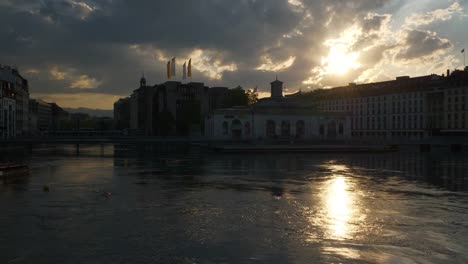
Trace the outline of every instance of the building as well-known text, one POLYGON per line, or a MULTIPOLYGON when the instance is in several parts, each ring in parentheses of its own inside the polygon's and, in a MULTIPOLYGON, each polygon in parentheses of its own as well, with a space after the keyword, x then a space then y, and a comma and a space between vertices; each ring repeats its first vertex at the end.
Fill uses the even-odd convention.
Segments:
POLYGON ((363 84, 356 84, 352 83, 347 86, 319 90, 290 97, 296 101, 318 106, 320 110, 330 112, 346 112, 351 119, 351 136, 356 139, 367 138, 396 140, 416 140, 440 136, 449 136, 453 135, 468 136, 468 67, 463 71, 457 70, 452 73, 448 71, 446 76, 432 75, 411 78, 407 76, 399 77, 392 81, 363 84))
MULTIPOLYGON (((140 87, 134 91, 129 98, 128 106, 130 110, 130 116, 129 125, 132 132, 139 135, 153 136, 156 135, 179 135, 183 136, 201 134, 203 126, 203 118, 209 111, 209 103, 208 88, 202 83, 191 82, 186 84, 175 81, 168 81, 162 84, 151 86, 146 85, 146 80, 143 76, 140 80, 140 87)), ((118 101, 115 105, 114 111, 120 112, 119 108, 123 103, 118 101)))
POLYGON ((52 106, 48 103, 41 100, 35 99, 30 99, 29 104, 29 111, 30 133, 36 135, 42 134, 49 130, 52 126, 52 106))
POLYGON ((119 130, 128 129, 130 128, 130 97, 125 97, 127 98, 122 98, 115 102, 114 105, 114 125, 115 129, 119 130))
POLYGON ((16 104, 14 90, 14 84, 8 81, 0 80, 0 139, 8 139, 16 137, 16 104))
POLYGON ((205 126, 205 135, 209 138, 215 140, 264 140, 268 141, 293 140, 340 140, 350 138, 350 119, 345 113, 339 112, 328 112, 320 111, 312 106, 296 102, 283 96, 283 82, 276 80, 271 83, 271 97, 261 99, 251 107, 236 107, 214 110, 211 114, 206 117, 205 126))
POLYGON ((117 129, 122 129, 129 128, 131 133, 135 135, 158 136, 163 136, 167 135, 176 136, 198 136, 203 134, 204 130, 204 117, 214 109, 225 108, 237 105, 247 105, 248 101, 246 93, 240 86, 232 89, 224 87, 215 87, 211 88, 207 87, 202 83, 196 82, 183 83, 176 81, 168 81, 159 85, 149 86, 146 84, 146 80, 143 76, 140 80, 140 86, 128 98, 120 99, 114 104, 114 114, 117 129))
POLYGON ((28 116, 29 112, 28 110, 29 104, 29 92, 28 81, 22 77, 17 69, 13 67, 0 65, 0 81, 9 83, 13 88, 15 99, 16 108, 15 106, 16 120, 16 135, 24 135, 28 134, 29 128, 28 116))
POLYGON ((67 121, 69 117, 69 113, 55 103, 49 103, 49 104, 51 108, 51 114, 50 131, 56 131, 61 130, 63 129, 62 124, 67 121))

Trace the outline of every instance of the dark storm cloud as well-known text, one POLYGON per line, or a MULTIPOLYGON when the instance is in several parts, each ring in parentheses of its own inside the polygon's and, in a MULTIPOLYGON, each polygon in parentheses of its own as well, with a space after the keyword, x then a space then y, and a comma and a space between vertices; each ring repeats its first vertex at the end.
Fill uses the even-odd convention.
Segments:
POLYGON ((389 21, 391 17, 390 15, 386 15, 370 14, 365 18, 361 24, 362 26, 362 31, 366 33, 378 31, 380 31, 383 26, 389 21))
POLYGON ((450 49, 453 47, 452 43, 447 39, 443 39, 439 37, 433 32, 414 29, 408 31, 404 44, 404 47, 397 56, 398 59, 410 60, 419 58, 429 56, 439 51, 450 49))
MULTIPOLYGON (((325 50, 322 44, 326 38, 337 35, 342 29, 365 17, 368 13, 385 5, 389 1, 361 0, 348 1, 340 0, 318 1, 302 1, 297 7, 284 0, 250 0, 228 1, 210 0, 188 1, 180 0, 164 1, 144 0, 136 1, 124 0, 90 1, 68 0, 9 0, 0 0, 0 32, 5 38, 0 44, 1 63, 17 65, 24 69, 38 69, 40 73, 32 76, 32 91, 49 92, 77 93, 77 89, 70 89, 71 79, 54 80, 50 76, 50 69, 55 66, 65 71, 70 70, 69 78, 77 78, 84 75, 99 82, 100 86, 92 91, 123 95, 128 94, 136 87, 140 72, 144 70, 151 83, 164 82, 164 65, 149 54, 137 54, 129 49, 132 44, 161 50, 167 56, 185 56, 195 49, 208 50, 222 54, 222 62, 228 64, 233 63, 237 65, 237 71, 223 73, 223 80, 215 81, 199 75, 201 81, 232 86, 239 84, 252 87, 256 84, 264 88, 275 73, 254 71, 261 63, 261 56, 267 56, 273 61, 283 61, 292 56, 296 57, 294 64, 280 73, 289 86, 299 87, 314 66, 320 63, 320 56, 325 50)), ((384 17, 376 16, 366 26, 369 30, 378 27, 384 17)))

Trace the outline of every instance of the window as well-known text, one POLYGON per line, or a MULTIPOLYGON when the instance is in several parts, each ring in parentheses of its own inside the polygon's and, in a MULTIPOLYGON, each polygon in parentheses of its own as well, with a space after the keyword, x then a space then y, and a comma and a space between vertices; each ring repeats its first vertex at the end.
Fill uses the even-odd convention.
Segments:
POLYGON ((224 135, 228 135, 228 122, 226 121, 225 120, 222 124, 222 134, 224 135))
POLYGON ((267 137, 274 137, 276 134, 276 126, 275 121, 272 120, 268 120, 266 126, 266 133, 267 137))
POLYGON ((281 126, 281 136, 285 137, 289 137, 290 135, 290 121, 282 121, 281 126))
POLYGON ((343 123, 340 123, 339 126, 339 135, 343 135, 344 134, 344 130, 343 123))

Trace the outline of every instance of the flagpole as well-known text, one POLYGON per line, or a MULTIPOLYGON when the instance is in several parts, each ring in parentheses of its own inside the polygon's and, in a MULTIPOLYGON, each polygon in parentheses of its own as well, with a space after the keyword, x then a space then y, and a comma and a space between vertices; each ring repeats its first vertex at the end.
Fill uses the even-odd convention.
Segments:
POLYGON ((464 68, 463 71, 466 67, 466 59, 465 48, 464 48, 460 51, 463 53, 464 59, 464 68))

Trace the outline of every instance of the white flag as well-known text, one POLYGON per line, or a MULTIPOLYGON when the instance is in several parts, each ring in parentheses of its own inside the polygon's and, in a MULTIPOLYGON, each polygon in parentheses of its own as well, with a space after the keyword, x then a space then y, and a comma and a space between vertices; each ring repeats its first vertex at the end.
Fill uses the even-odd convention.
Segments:
POLYGON ((176 57, 173 57, 171 61, 171 76, 176 76, 176 57))
POLYGON ((187 77, 187 73, 186 62, 184 62, 183 67, 183 75, 182 79, 185 80, 187 77))

